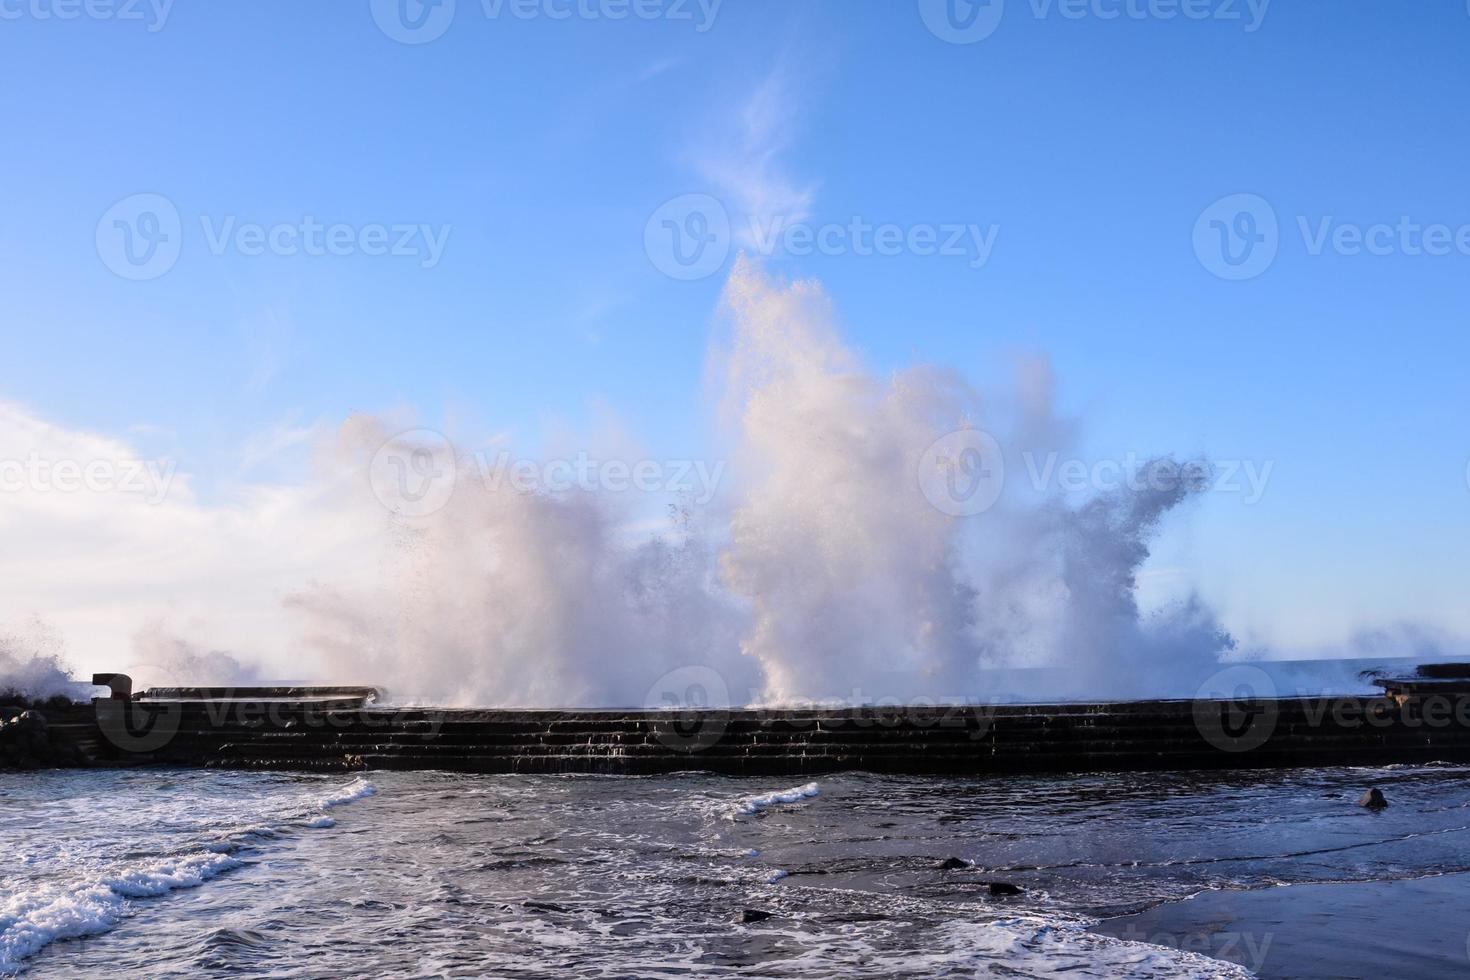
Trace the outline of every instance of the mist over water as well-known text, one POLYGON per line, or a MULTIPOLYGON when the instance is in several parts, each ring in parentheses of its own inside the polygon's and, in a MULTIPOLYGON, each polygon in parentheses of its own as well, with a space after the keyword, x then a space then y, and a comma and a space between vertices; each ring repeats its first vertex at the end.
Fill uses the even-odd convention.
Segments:
MULTIPOLYGON (((925 365, 875 375, 841 337, 832 302, 816 282, 783 283, 741 259, 724 289, 710 361, 727 442, 718 455, 730 464, 713 500, 677 499, 660 530, 629 531, 639 517, 625 496, 581 488, 531 491, 467 465, 468 447, 446 450, 460 477, 433 513, 392 512, 364 492, 364 473, 402 431, 383 419, 357 415, 343 424, 318 462, 320 472, 288 520, 274 515, 268 527, 298 529, 328 522, 344 542, 331 553, 364 574, 344 575, 340 567, 278 583, 282 626, 301 678, 383 684, 395 699, 456 705, 621 706, 660 704, 696 685, 712 701, 738 704, 988 697, 995 692, 982 671, 997 667, 1067 667, 1073 696, 1189 695, 1233 642, 1200 600, 1145 618, 1136 599, 1136 576, 1163 521, 1193 494, 1188 482, 1106 492, 1080 504, 1011 478, 979 513, 960 515, 925 489, 926 468, 945 462, 944 440, 983 432, 1005 456, 984 462, 1023 474, 1022 454, 1069 449, 1078 424, 1053 413, 1051 372, 1045 362, 1025 362, 1014 394, 986 395, 953 370, 925 365)), ((263 683, 269 674, 252 663, 250 637, 185 638, 160 618, 130 629, 140 683, 263 683)), ((14 686, 44 686, 58 659, 32 663, 0 644, 0 675, 14 686)))

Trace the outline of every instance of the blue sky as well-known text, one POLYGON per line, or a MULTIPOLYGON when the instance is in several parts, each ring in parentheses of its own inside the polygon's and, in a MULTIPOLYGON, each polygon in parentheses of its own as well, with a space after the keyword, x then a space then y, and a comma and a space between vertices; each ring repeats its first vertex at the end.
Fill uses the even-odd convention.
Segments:
POLYGON ((1271 3, 1254 27, 1245 1, 1196 4, 1206 18, 1164 17, 1166 0, 1060 5, 1008 0, 993 33, 973 43, 949 43, 927 28, 918 2, 726 2, 717 6, 649 4, 650 18, 553 18, 560 1, 521 17, 461 0, 446 31, 428 43, 400 44, 377 26, 369 3, 176 3, 165 16, 59 19, 54 0, 27 0, 0 19, 4 190, 0 219, 0 292, 5 298, 0 396, 63 428, 113 435, 181 462, 207 494, 290 470, 290 455, 244 468, 246 449, 355 412, 413 408, 425 423, 534 442, 561 425, 584 426, 606 405, 657 455, 696 455, 711 441, 704 359, 723 273, 685 282, 665 276, 644 250, 645 224, 663 203, 688 193, 714 195, 736 216, 770 205, 797 222, 996 227, 993 249, 982 267, 956 255, 773 254, 773 272, 819 279, 836 302, 848 339, 880 373, 923 361, 953 366, 984 387, 1005 384, 1017 356, 1050 357, 1062 410, 1079 416, 1088 458, 1168 452, 1273 464, 1260 502, 1212 493, 1171 524, 1154 560, 1164 579, 1194 582, 1239 632, 1307 646, 1401 620, 1470 632, 1462 603, 1470 513, 1465 436, 1470 255, 1354 254, 1330 247, 1313 256, 1298 223, 1468 225, 1470 14, 1459 0, 1271 3), (327 224, 448 227, 441 257, 428 269, 422 256, 212 254, 205 224, 300 224, 307 215, 327 224), (98 254, 98 223, 116 203, 139 193, 162 194, 180 213, 180 257, 163 275, 141 282, 115 275, 98 254), (1213 274, 1192 243, 1196 222, 1213 202, 1238 193, 1267 201, 1279 223, 1279 254, 1260 276, 1233 282, 1213 274))

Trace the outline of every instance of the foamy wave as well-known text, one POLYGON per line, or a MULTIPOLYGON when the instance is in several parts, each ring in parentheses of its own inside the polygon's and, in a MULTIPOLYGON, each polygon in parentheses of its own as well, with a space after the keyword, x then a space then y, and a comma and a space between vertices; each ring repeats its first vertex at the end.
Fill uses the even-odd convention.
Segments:
POLYGON ((225 871, 241 866, 243 862, 229 855, 209 852, 176 860, 162 859, 129 869, 122 874, 104 879, 103 883, 116 893, 128 898, 156 897, 177 889, 195 887, 225 871))
POLYGON ((122 872, 69 888, 52 887, 15 896, 0 904, 0 973, 16 973, 23 961, 56 940, 95 935, 108 930, 125 915, 127 899, 156 897, 178 889, 193 888, 244 863, 233 857, 208 851, 179 858, 158 859, 125 868, 122 872))
POLYGON ((127 901, 158 897, 180 889, 194 888, 245 863, 233 855, 252 842, 279 837, 293 827, 327 829, 336 826, 336 819, 311 811, 339 807, 376 794, 376 787, 359 777, 318 800, 308 796, 271 819, 221 830, 217 839, 194 845, 203 850, 180 857, 161 857, 125 866, 70 885, 52 885, 0 900, 0 976, 18 973, 22 962, 54 941, 97 935, 109 930, 127 914, 127 901))
POLYGON ((377 791, 376 787, 369 781, 359 777, 336 792, 322 799, 319 805, 324 809, 328 809, 349 804, 361 799, 375 795, 377 791))
POLYGON ((930 901, 903 896, 792 887, 803 893, 789 922, 783 917, 761 925, 768 934, 789 939, 788 954, 780 959, 781 976, 978 976, 1001 970, 1008 975, 1093 980, 1123 977, 1136 980, 1245 980, 1253 975, 1243 967, 1192 952, 1089 932, 1091 919, 1061 911, 989 917, 984 909, 971 905, 930 901), (823 942, 803 943, 800 916, 814 907, 868 915, 877 912, 867 929, 825 936, 823 942), (935 922, 933 930, 925 933, 920 948, 898 931, 915 921, 935 922))
POLYGON ((987 923, 958 923, 948 928, 959 939, 962 935, 971 951, 998 958, 1028 975, 1066 977, 1128 977, 1132 980, 1247 980, 1255 975, 1241 966, 1195 953, 1147 943, 1103 936, 1087 931, 1085 921, 1029 915, 987 923))
POLYGON ((817 797, 820 792, 819 783, 812 782, 802 786, 762 795, 747 797, 737 802, 734 808, 734 815, 753 815, 771 807, 800 802, 806 799, 817 797))

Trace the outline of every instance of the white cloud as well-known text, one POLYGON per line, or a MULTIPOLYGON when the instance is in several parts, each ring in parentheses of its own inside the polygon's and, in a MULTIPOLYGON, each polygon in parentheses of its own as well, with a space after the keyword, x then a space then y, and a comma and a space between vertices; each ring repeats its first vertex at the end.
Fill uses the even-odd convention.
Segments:
POLYGON ((303 671, 281 611, 284 594, 319 577, 353 582, 372 564, 371 537, 362 532, 387 517, 356 470, 334 450, 323 433, 315 480, 300 485, 239 486, 214 503, 199 500, 187 474, 176 472, 174 460, 149 459, 124 440, 48 424, 18 405, 0 403, 0 583, 0 624, 17 624, 38 617, 66 638, 63 657, 78 674, 122 668, 136 659, 134 634, 163 613, 184 622, 195 641, 211 649, 232 650, 296 677, 303 671))

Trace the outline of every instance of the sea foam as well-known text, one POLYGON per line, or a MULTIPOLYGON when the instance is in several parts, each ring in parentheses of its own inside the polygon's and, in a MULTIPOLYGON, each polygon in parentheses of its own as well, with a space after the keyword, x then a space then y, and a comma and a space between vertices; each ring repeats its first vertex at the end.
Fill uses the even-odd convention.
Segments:
POLYGON ((802 786, 761 795, 746 797, 735 804, 734 815, 753 815, 775 806, 800 802, 804 800, 817 797, 820 793, 819 783, 812 782, 802 786))
POLYGON ((320 804, 323 809, 339 807, 377 794, 377 789, 372 783, 359 777, 332 794, 322 799, 320 804))
POLYGON ((178 889, 193 888, 244 863, 232 856, 205 851, 180 857, 155 859, 124 867, 115 873, 72 887, 53 886, 15 896, 0 903, 0 973, 17 973, 21 962, 55 940, 95 935, 108 930, 126 914, 128 899, 156 897, 178 889))
POLYGON ((18 973, 24 961, 57 940, 81 938, 105 933, 129 914, 129 901, 160 897, 177 890, 193 888, 247 863, 235 855, 253 840, 277 838, 284 829, 294 826, 325 830, 336 825, 335 818, 310 813, 314 810, 339 807, 376 794, 376 786, 359 777, 319 799, 308 797, 278 813, 275 818, 247 826, 235 825, 214 840, 194 844, 200 851, 152 858, 101 871, 90 872, 67 883, 49 883, 0 899, 0 976, 18 973))

